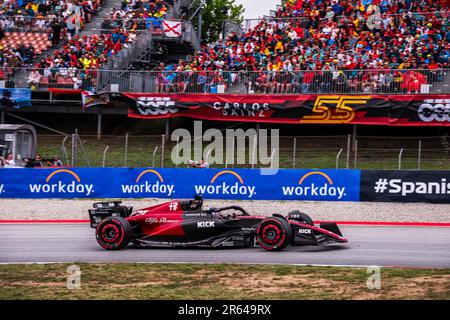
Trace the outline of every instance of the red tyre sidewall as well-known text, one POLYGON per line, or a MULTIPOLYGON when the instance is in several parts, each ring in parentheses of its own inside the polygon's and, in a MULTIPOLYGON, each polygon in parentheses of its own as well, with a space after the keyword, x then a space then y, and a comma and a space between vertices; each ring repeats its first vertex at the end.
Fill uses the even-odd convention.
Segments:
POLYGON ((112 249, 121 249, 120 246, 122 243, 125 235, 125 231, 123 225, 118 220, 114 219, 109 219, 111 220, 104 221, 97 226, 96 231, 96 235, 97 241, 101 247, 111 250, 112 249), (112 224, 118 229, 120 233, 119 240, 108 244, 108 243, 101 239, 102 235, 102 231, 104 227, 105 227, 110 224, 112 224))
POLYGON ((282 228, 281 224, 278 220, 272 219, 268 219, 263 221, 258 227, 257 231, 257 235, 259 235, 263 226, 266 227, 271 224, 276 225, 277 227, 281 232, 281 240, 274 246, 269 246, 265 244, 261 241, 259 241, 259 245, 264 249, 268 251, 274 251, 283 246, 283 245, 286 240, 286 231, 282 228))

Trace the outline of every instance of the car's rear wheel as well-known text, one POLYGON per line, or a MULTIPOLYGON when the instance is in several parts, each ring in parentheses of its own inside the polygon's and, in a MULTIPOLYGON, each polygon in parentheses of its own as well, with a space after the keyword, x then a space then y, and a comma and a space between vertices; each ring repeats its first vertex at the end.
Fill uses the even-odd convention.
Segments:
POLYGON ((284 249, 292 240, 292 232, 291 228, 289 224, 285 219, 278 217, 271 217, 260 222, 257 231, 257 239, 260 246, 264 249, 270 251, 280 251, 284 249))
POLYGON ((124 217, 108 217, 103 220, 99 224, 96 229, 96 235, 97 241, 101 247, 110 250, 119 250, 125 248, 129 243, 131 239, 132 235, 132 229, 131 225, 124 217))

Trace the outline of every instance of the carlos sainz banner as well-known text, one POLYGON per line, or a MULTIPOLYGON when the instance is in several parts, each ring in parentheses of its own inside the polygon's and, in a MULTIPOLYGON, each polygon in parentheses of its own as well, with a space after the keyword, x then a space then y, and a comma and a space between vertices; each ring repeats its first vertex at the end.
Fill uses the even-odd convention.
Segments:
POLYGON ((450 126, 450 95, 444 95, 248 95, 226 94, 162 94, 140 93, 123 93, 128 101, 128 116, 134 118, 155 119, 177 117, 188 117, 204 120, 298 124, 355 124, 378 125, 407 126, 450 126))

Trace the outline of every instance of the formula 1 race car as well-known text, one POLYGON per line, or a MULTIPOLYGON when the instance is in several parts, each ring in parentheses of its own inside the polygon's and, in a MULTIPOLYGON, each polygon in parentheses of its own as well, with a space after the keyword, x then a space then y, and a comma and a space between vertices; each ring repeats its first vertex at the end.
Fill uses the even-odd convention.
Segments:
POLYGON ((142 209, 132 213, 132 207, 122 206, 120 201, 95 203, 89 212, 91 227, 96 229, 96 238, 101 247, 111 250, 124 249, 131 241, 134 245, 149 247, 244 247, 259 246, 269 251, 281 251, 288 245, 322 245, 332 243, 344 243, 348 240, 344 238, 335 222, 320 223, 320 227, 316 226, 308 215, 298 211, 292 211, 286 217, 276 214, 268 217, 250 215, 242 208, 238 206, 230 206, 219 208, 203 209, 203 201, 201 196, 197 196, 192 200, 182 201, 178 200, 168 202, 142 209))

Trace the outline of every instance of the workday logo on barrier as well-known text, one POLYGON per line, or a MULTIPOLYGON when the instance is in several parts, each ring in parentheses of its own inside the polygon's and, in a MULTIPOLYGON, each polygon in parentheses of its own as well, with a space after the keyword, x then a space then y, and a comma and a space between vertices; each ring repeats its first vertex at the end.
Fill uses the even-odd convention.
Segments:
POLYGON ((256 193, 256 186, 250 185, 245 184, 243 178, 237 173, 231 170, 224 170, 215 174, 211 180, 209 184, 198 185, 194 185, 195 191, 198 194, 206 195, 225 196, 234 195, 246 197, 251 199, 256 193), (234 176, 234 182, 229 182, 229 179, 223 180, 220 176, 234 176))
POLYGON ((76 173, 71 170, 65 169, 60 169, 54 171, 47 176, 44 183, 36 184, 29 184, 29 191, 33 194, 54 194, 80 196, 91 196, 94 192, 93 184, 84 184, 76 173), (66 180, 72 180, 69 182, 66 180))
POLYGON ((281 187, 283 195, 291 198, 294 197, 300 197, 301 199, 316 200, 344 200, 347 196, 346 184, 336 183, 327 173, 320 171, 312 171, 301 176, 296 185, 291 186, 283 185, 281 187))
POLYGON ((158 195, 162 195, 170 197, 175 193, 175 187, 173 184, 169 184, 165 183, 164 179, 161 174, 157 171, 152 169, 148 169, 141 172, 137 177, 134 184, 122 184, 121 186, 123 194, 131 194, 129 195, 137 194, 158 195))

